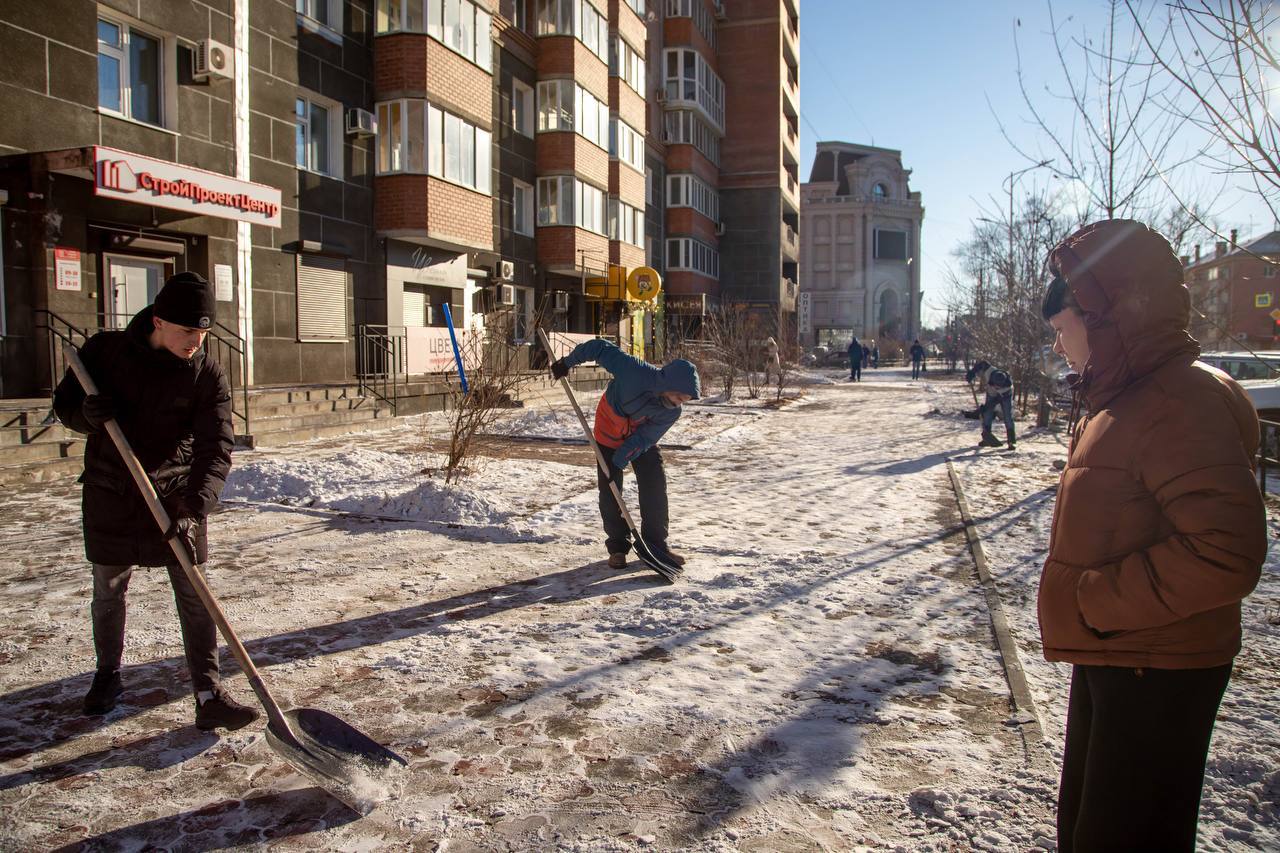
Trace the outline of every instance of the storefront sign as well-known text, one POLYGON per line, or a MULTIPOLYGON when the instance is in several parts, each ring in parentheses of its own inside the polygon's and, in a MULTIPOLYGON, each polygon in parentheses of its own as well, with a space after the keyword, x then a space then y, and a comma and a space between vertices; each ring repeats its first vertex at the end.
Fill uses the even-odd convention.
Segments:
POLYGON ((808 292, 801 292, 797 298, 797 315, 798 333, 801 335, 807 335, 812 333, 812 315, 811 294, 808 292))
MULTIPOLYGON (((448 328, 438 327, 411 327, 406 327, 406 368, 409 375, 456 372, 456 363, 448 328)), ((465 368, 469 371, 477 367, 478 354, 473 351, 475 347, 469 346, 469 334, 460 328, 457 332, 459 349, 462 354, 465 368)))
POLYGON ((214 264, 214 280, 216 297, 216 301, 228 302, 233 301, 233 282, 231 265, 223 264, 214 264))
POLYGON ((81 266, 81 254, 79 250, 73 249, 55 248, 55 281, 57 290, 66 291, 82 291, 81 266))
POLYGON ((668 313, 695 315, 706 315, 706 294, 684 295, 677 295, 667 294, 665 301, 665 308, 668 313))
POLYGON ((463 289, 467 280, 467 258, 465 254, 452 253, 388 239, 387 248, 387 283, 418 284, 463 289))
POLYGON ((186 212, 192 215, 205 215, 248 222, 277 228, 281 226, 281 189, 236 179, 223 175, 110 148, 94 146, 95 195, 130 202, 186 212))
POLYGON ((632 301, 649 302, 656 298, 661 289, 661 279, 657 271, 649 267, 640 267, 631 271, 627 278, 626 287, 628 296, 632 301))

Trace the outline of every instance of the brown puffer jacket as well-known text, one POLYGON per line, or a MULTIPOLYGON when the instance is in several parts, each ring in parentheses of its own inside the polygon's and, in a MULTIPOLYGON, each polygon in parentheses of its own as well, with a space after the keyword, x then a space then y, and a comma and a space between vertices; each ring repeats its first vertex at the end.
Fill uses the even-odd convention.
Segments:
POLYGON ((1051 264, 1067 282, 1084 314, 1092 354, 1077 386, 1088 412, 1074 430, 1067 466, 1062 475, 1047 558, 1039 589, 1039 620, 1046 659, 1080 664, 1177 669, 1210 667, 1230 662, 1241 647, 1240 602, 1256 586, 1267 547, 1264 509, 1252 466, 1260 438, 1257 417, 1245 393, 1225 374, 1196 361, 1200 348, 1187 332, 1190 302, 1180 265, 1162 236, 1130 220, 1111 220, 1087 226, 1064 241, 1051 253, 1051 264))

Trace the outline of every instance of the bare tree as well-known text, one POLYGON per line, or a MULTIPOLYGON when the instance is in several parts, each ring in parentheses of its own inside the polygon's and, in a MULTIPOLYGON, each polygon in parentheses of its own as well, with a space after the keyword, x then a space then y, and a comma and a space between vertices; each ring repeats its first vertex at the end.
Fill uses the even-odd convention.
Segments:
POLYGON ((1165 93, 1160 102, 1170 117, 1198 128, 1212 141, 1203 155, 1224 174, 1245 177, 1275 218, 1280 222, 1280 4, 1266 0, 1173 0, 1167 4, 1163 27, 1153 24, 1133 0, 1123 0, 1133 25, 1150 57, 1150 63, 1176 85, 1174 91, 1165 93))

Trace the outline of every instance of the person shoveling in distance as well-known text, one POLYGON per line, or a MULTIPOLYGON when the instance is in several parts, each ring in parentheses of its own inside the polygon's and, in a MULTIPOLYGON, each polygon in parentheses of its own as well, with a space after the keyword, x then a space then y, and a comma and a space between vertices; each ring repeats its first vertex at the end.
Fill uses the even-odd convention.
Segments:
POLYGON ((93 572, 92 628, 98 668, 82 709, 90 716, 111 712, 123 690, 120 672, 125 633, 126 592, 134 567, 166 567, 174 591, 192 689, 196 697, 195 720, 198 729, 238 729, 254 721, 259 713, 235 701, 220 685, 216 628, 166 540, 177 536, 196 564, 207 560, 206 518, 216 505, 230 468, 233 439, 230 387, 223 368, 203 351, 203 342, 216 316, 214 289, 197 273, 183 272, 170 277, 152 304, 133 317, 124 331, 102 331, 85 342, 80 356, 98 384, 98 392, 87 396, 70 369, 54 391, 54 410, 64 425, 87 436, 84 459, 82 511, 85 551, 93 572), (168 533, 158 530, 104 424, 114 418, 140 458, 173 521, 168 533))
POLYGON ((1000 412, 1004 424, 1009 450, 1016 449, 1016 434, 1012 411, 1013 389, 1013 381, 1008 372, 995 367, 985 360, 979 360, 972 365, 966 373, 966 381, 972 384, 976 378, 986 390, 985 402, 977 410, 982 422, 982 432, 979 447, 1000 447, 1003 443, 993 435, 992 429, 996 413, 1000 412))
POLYGON ((588 362, 595 362, 613 375, 596 409, 593 433, 598 444, 613 451, 607 459, 611 477, 598 470, 599 503, 611 568, 624 568, 632 545, 630 528, 611 489, 611 481, 621 492, 624 468, 630 463, 636 478, 642 517, 640 535, 651 554, 663 563, 682 568, 686 560, 668 547, 669 522, 667 484, 663 459, 657 443, 681 415, 683 403, 700 398, 700 382, 697 369, 689 360, 677 359, 660 369, 628 354, 609 341, 596 339, 584 342, 550 366, 553 377, 563 380, 572 367, 588 362))

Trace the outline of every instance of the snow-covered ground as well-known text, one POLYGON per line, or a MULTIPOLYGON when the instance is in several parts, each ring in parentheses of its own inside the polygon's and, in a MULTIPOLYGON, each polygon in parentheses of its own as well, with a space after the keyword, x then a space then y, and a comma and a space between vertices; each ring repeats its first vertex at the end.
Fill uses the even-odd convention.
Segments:
MULTIPOLYGON (((913 384, 903 371, 876 370, 857 386, 816 370, 803 400, 777 410, 720 402, 690 408, 666 442, 692 448, 667 452, 673 547, 690 557, 685 581, 670 587, 636 564, 618 573, 605 566, 589 450, 547 458, 513 447, 448 488, 421 472, 439 465, 428 438, 440 425, 427 417, 383 432, 239 455, 226 496, 233 502, 212 521, 210 582, 283 705, 320 707, 349 721, 407 758, 412 776, 401 798, 360 819, 281 764, 257 727, 217 738, 194 730, 171 595, 162 571, 137 572, 132 586, 124 704, 102 721, 77 715, 93 662, 88 627, 89 575, 79 551, 77 489, 68 483, 0 497, 9 558, 0 570, 0 849, 206 849, 268 845, 282 849, 1024 850, 1050 847, 1066 676, 1039 658, 1033 598, 1062 447, 1051 433, 1025 437, 1016 454, 973 451, 976 425, 953 414, 969 404, 963 385, 936 374, 913 384), (955 457, 1026 666, 1049 743, 1025 742, 1015 719, 945 466, 955 457)), ((1246 641, 1214 741, 1201 836, 1205 850, 1276 849, 1280 728, 1276 716, 1280 578, 1275 562, 1246 610, 1246 641)), ((582 431, 562 400, 546 397, 506 416, 496 432, 576 439, 582 431)), ((226 681, 246 701, 252 697, 238 673, 226 681)))

